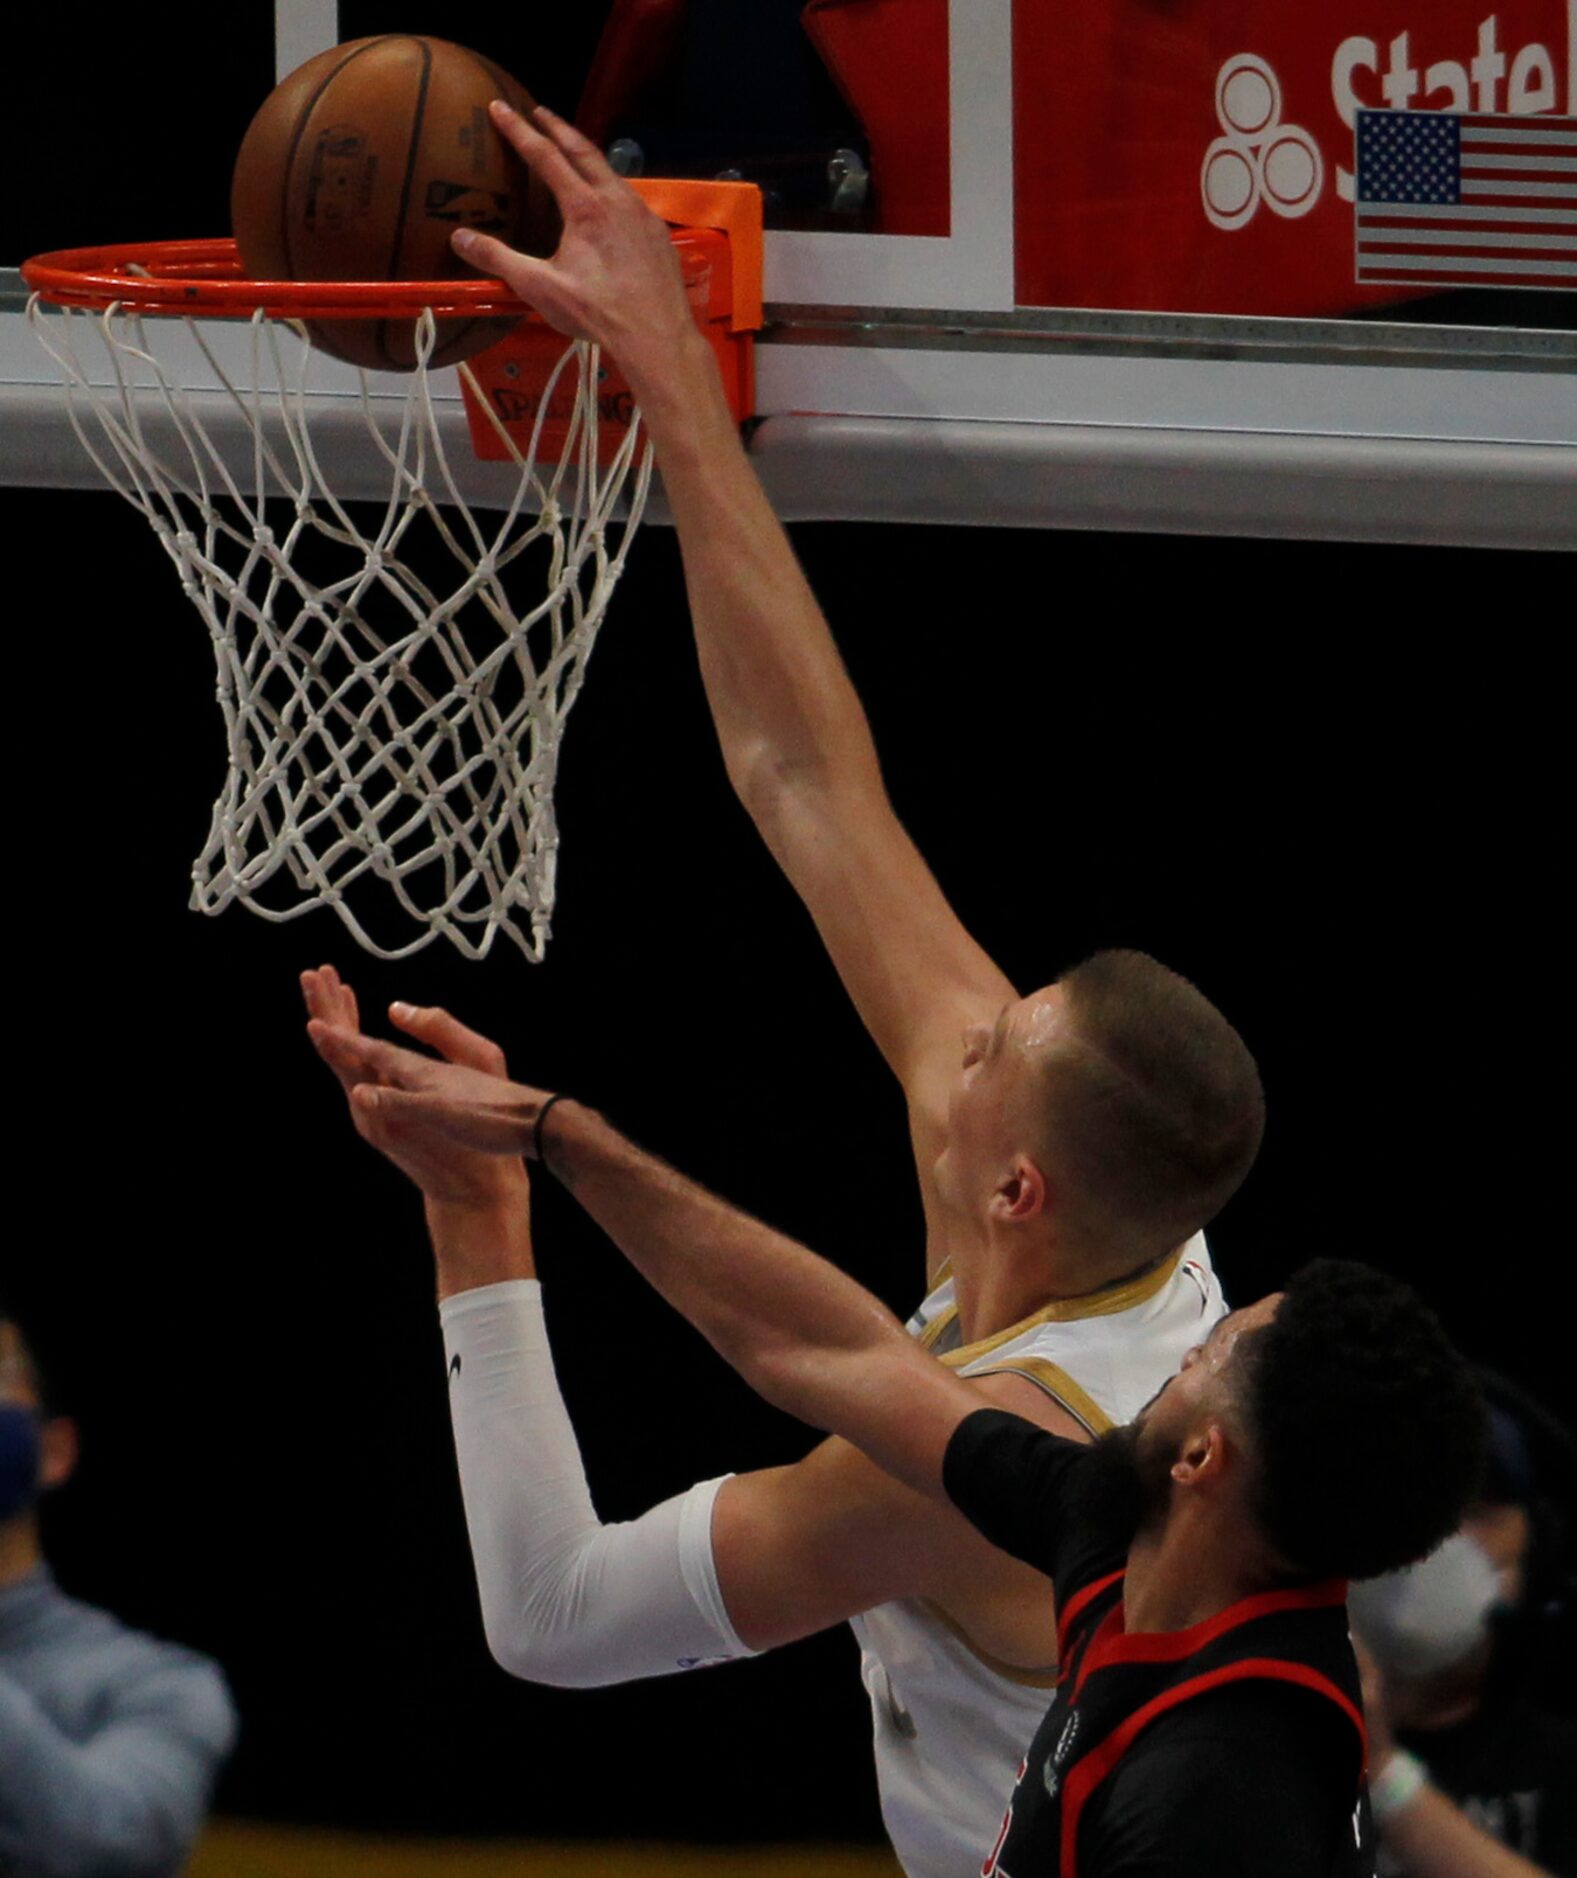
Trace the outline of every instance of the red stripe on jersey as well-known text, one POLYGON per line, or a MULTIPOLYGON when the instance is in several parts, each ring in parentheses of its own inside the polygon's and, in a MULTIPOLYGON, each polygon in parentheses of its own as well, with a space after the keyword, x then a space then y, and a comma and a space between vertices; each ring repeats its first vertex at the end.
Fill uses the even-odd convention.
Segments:
POLYGON ((1333 1700, 1358 1730, 1361 1768, 1367 1764, 1367 1733, 1362 1715, 1348 1697, 1327 1678, 1307 1665, 1276 1658, 1245 1658, 1176 1685, 1136 1711, 1070 1770, 1063 1785, 1059 1878, 1077 1878, 1076 1842, 1079 1821, 1086 1803, 1139 1734, 1153 1720, 1183 1702, 1230 1682, 1252 1679, 1281 1681, 1308 1688, 1333 1700))
POLYGON ((1202 1622, 1178 1631, 1125 1633, 1091 1646, 1086 1662, 1099 1651, 1101 1663, 1167 1662, 1191 1655, 1227 1632, 1262 1617, 1288 1611, 1326 1608, 1343 1604, 1347 1594, 1346 1580, 1333 1579, 1306 1586, 1258 1594, 1237 1602, 1202 1622))
POLYGON ((1059 1661, 1066 1659, 1068 1633, 1071 1625, 1092 1600, 1124 1577, 1124 1569, 1119 1569, 1083 1587, 1064 1607, 1059 1619, 1058 1630, 1059 1661))

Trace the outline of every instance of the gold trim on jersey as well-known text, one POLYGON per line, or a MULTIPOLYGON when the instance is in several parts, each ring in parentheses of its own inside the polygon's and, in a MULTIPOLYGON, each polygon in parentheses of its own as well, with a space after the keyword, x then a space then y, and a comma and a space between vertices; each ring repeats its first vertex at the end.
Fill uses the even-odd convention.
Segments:
POLYGON ((941 1606, 928 1599, 920 1599, 919 1603, 933 1617, 980 1662, 998 1676, 1022 1686, 1050 1689, 1058 1685, 1060 1672, 1056 1665, 1038 1669, 1021 1668, 998 1658, 978 1644, 958 1621, 941 1606))
MULTIPOLYGON (((1117 1425, 1065 1370, 1048 1359, 1032 1355, 1007 1358, 984 1369, 970 1372, 970 1379, 1003 1374, 1017 1374, 1034 1383, 1067 1410, 1093 1436, 1098 1436, 1117 1425)), ((945 1354, 940 1360, 952 1367, 953 1357, 945 1354)))
MULTIPOLYGON (((1115 1423, 1066 1371, 1045 1358, 1029 1355, 1008 1358, 985 1369, 971 1372, 971 1380, 990 1375, 1021 1374, 1062 1406, 1094 1437, 1114 1427, 1115 1423)), ((1056 1688, 1059 1678, 1057 1667, 1040 1670, 1025 1670, 1001 1660, 978 1644, 958 1621, 937 1603, 922 1599, 923 1607, 992 1672, 1019 1685, 1040 1688, 1056 1688)), ((966 1351, 946 1353, 939 1359, 952 1369, 969 1359, 966 1351)))
MULTIPOLYGON (((1148 1301, 1164 1288, 1181 1265, 1181 1248, 1142 1273, 1080 1296, 1055 1300, 1015 1324, 991 1336, 946 1354, 944 1361, 972 1361, 1044 1323, 1078 1321, 1126 1311, 1148 1301)), ((921 1347, 930 1351, 958 1317, 957 1305, 947 1306, 919 1335, 921 1347)))
POLYGON ((918 1341, 922 1349, 931 1350, 947 1328, 952 1324, 958 1315, 956 1303, 948 1306, 919 1333, 918 1341))

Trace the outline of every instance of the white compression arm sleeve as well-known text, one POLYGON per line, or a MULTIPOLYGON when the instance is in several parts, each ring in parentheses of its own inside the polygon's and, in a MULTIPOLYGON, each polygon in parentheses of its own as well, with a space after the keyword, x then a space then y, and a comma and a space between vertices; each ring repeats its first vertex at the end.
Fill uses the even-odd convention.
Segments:
POLYGON ((753 1654, 734 1633, 718 1585, 711 1543, 711 1512, 722 1478, 697 1485, 630 1522, 603 1526, 594 1511, 575 1434, 562 1401, 548 1345, 539 1282, 510 1281, 459 1293, 441 1305, 459 1471, 488 1644, 500 1666, 525 1679, 564 1687, 587 1687, 664 1674, 753 1654))

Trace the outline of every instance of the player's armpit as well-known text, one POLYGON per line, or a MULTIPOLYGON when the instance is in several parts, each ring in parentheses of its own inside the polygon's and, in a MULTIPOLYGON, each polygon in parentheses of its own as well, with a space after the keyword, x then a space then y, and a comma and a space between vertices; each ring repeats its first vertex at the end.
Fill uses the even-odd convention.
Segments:
MULTIPOLYGON (((795 1465, 737 1476, 723 1483, 713 1510, 712 1537, 718 1584, 732 1624, 744 1643, 759 1650, 790 1642, 896 1598, 923 1598, 933 1603, 984 1652, 1014 1666, 1039 1669, 1055 1659, 1055 1615, 1047 1579, 988 1544, 955 1510, 894 1480, 847 1442, 833 1437, 795 1465)), ((1002 1375, 972 1385, 985 1403, 1012 1409, 1061 1434, 1083 1439, 1084 1432, 1067 1412, 1022 1378, 1002 1375)))

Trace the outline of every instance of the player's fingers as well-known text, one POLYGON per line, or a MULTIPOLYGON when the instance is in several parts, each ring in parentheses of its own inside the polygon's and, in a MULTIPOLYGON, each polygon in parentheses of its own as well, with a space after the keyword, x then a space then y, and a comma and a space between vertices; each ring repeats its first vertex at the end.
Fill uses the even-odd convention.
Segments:
POLYGON ((390 1005, 390 1019, 398 1028, 427 1045, 449 1061, 499 1077, 508 1074, 504 1052, 496 1043, 466 1026, 440 1007, 417 1007, 401 1001, 390 1005))
MULTIPOLYGON (((321 972, 306 971, 301 974, 301 985, 309 1016, 308 1031, 311 1036, 314 1024, 323 1025, 335 1024, 339 1016, 334 1000, 326 986, 321 972)), ((355 1083, 356 1075, 351 1069, 327 1053, 319 1044, 318 1037, 312 1039, 320 1055, 336 1076, 343 1089, 348 1093, 355 1083)))
POLYGON ((310 1014, 330 1023, 354 1029, 359 1027, 355 997, 350 987, 343 982, 333 966, 327 964, 301 974, 301 984, 310 1014))
POLYGON ((495 237, 467 229, 457 229, 451 237, 451 246, 464 260, 484 274, 491 274, 502 280, 515 295, 536 309, 557 331, 576 338, 586 337, 568 281, 550 262, 521 253, 495 237))
POLYGON ((541 259, 523 254, 497 237, 470 228, 457 228, 450 237, 450 245, 464 260, 483 274, 496 276, 523 298, 535 303, 534 287, 540 288, 544 276, 551 276, 553 269, 541 259))
POLYGON ((534 115, 536 127, 571 166, 583 182, 598 187, 621 181, 598 146, 572 125, 543 106, 538 106, 534 115))
POLYGON ((329 989, 328 1008, 324 1013, 330 1022, 351 1030, 359 1029, 358 1007, 354 992, 331 964, 323 968, 323 975, 329 989))
POLYGON ((356 1039, 342 1029, 314 1015, 307 1025, 308 1037, 318 1054, 341 1078, 348 1088, 369 1073, 363 1059, 354 1047, 356 1039))
POLYGON ((526 163, 547 185, 562 209, 569 207, 583 180, 574 164, 541 129, 502 100, 494 100, 489 109, 495 126, 526 163))
POLYGON ((309 1036, 321 1055, 339 1072, 350 1075, 356 1083, 374 1081, 407 1087, 420 1080, 427 1067, 424 1060, 398 1047, 339 1026, 313 1019, 308 1026, 309 1036))

